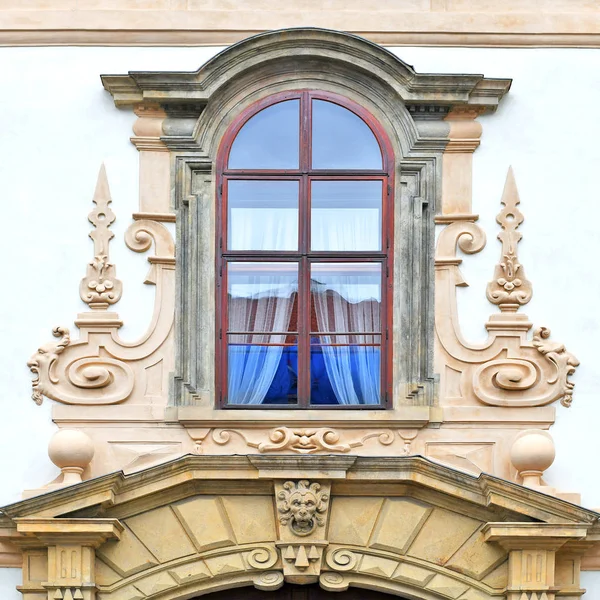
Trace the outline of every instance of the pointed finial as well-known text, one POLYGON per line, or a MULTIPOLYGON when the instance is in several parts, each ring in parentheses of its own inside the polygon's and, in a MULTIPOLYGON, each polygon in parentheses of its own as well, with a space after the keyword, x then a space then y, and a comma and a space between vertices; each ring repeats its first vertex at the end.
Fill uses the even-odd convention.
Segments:
POLYGON ((107 310, 110 305, 115 303, 120 299, 122 292, 122 282, 116 278, 116 269, 109 261, 109 242, 115 235, 109 228, 116 218, 109 205, 112 201, 105 167, 103 163, 100 169, 93 199, 95 206, 88 216, 89 221, 94 225, 94 229, 90 232, 89 237, 94 241, 94 259, 88 264, 86 276, 82 280, 80 286, 80 297, 94 310, 107 310))
POLYGON ((501 201, 503 207, 496 219, 502 228, 497 237, 502 243, 501 261, 495 266, 494 279, 487 285, 487 297, 490 302, 499 306, 501 312, 516 312, 519 307, 529 302, 532 296, 532 286, 530 281, 526 278, 523 266, 518 261, 518 244, 523 235, 517 230, 525 218, 518 208, 520 201, 512 167, 509 167, 501 201))

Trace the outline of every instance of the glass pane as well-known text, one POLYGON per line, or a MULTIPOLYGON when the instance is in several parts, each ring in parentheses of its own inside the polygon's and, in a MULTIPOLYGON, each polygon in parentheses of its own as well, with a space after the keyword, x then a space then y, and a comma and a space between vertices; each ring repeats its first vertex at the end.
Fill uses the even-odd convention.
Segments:
POLYGON ((296 404, 298 399, 297 386, 298 350, 295 336, 292 344, 285 346, 271 346, 230 343, 228 347, 228 385, 227 400, 229 404, 242 405, 273 404, 296 404))
POLYGON ((298 263, 280 263, 232 262, 227 264, 228 320, 228 331, 240 333, 233 341, 240 343, 265 343, 280 344, 286 342, 287 332, 297 331, 297 309, 296 302, 298 286, 298 263), (265 332, 258 335, 251 332, 265 332))
POLYGON ((311 250, 332 251, 376 251, 382 249, 381 233, 382 225, 382 181, 312 181, 311 186, 311 250))
POLYGON ((318 337, 317 342, 330 344, 365 343, 380 343, 380 336, 371 333, 381 333, 381 263, 316 263, 311 266, 311 329, 318 337), (330 336, 318 334, 324 332, 348 335, 330 336))
POLYGON ((299 169, 299 100, 289 100, 267 107, 249 119, 236 136, 231 148, 228 165, 229 169, 299 169))
POLYGON ((345 108, 331 102, 320 100, 312 100, 312 169, 383 169, 382 157, 379 145, 372 131, 364 121, 352 112, 345 108))
POLYGON ((371 405, 380 404, 381 400, 380 389, 380 346, 373 346, 311 344, 311 404, 364 405, 371 405))
POLYGON ((227 265, 228 287, 228 402, 232 404, 293 403, 297 402, 297 307, 298 263, 259 263, 232 262, 227 265))
POLYGON ((295 181, 228 180, 227 185, 228 225, 227 244, 229 250, 298 250, 298 203, 299 183, 295 181))

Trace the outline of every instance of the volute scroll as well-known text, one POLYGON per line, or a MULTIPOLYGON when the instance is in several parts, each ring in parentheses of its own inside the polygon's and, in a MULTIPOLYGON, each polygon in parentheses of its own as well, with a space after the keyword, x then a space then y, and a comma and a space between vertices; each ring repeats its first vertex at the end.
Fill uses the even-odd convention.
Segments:
POLYGON ((436 260, 436 331, 438 342, 449 366, 460 374, 463 393, 486 405, 501 407, 534 407, 547 405, 559 400, 567 408, 572 403, 574 383, 569 379, 580 362, 562 344, 548 341, 550 331, 544 327, 535 328, 531 341, 526 335, 533 326, 525 315, 518 313, 519 308, 530 301, 532 294, 532 284, 526 277, 518 256, 518 244, 523 235, 518 229, 525 218, 518 207, 520 203, 513 172, 511 167, 508 172, 501 202, 502 208, 496 219, 501 226, 498 238, 502 244, 501 257, 495 268, 493 280, 487 286, 486 295, 489 301, 498 306, 500 313, 492 315, 485 325, 489 336, 483 344, 472 344, 464 339, 460 330, 456 300, 456 287, 467 285, 459 270, 462 259, 456 256, 457 248, 468 254, 478 252, 485 246, 485 235, 474 221, 459 220, 449 223, 439 236, 436 260))

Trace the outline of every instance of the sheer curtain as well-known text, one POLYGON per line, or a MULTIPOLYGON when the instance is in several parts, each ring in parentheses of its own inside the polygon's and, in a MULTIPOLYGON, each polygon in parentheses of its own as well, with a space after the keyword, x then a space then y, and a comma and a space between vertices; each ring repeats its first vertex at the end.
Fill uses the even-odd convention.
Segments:
MULTIPOLYGON (((321 335, 320 339, 322 344, 346 344, 342 346, 322 346, 326 371, 338 402, 345 405, 380 404, 380 346, 361 346, 357 344, 380 344, 380 335, 353 333, 348 335, 321 335)), ((327 283, 313 282, 313 293, 318 327, 320 331, 338 332, 364 332, 380 330, 380 303, 372 294, 372 286, 365 285, 363 276, 343 275, 332 275, 327 278, 327 283)))
POLYGON ((270 332, 285 332, 289 325, 296 285, 288 282, 282 282, 282 277, 275 275, 257 275, 248 277, 246 286, 253 291, 252 295, 247 297, 229 295, 229 329, 233 331, 256 331, 257 333, 230 335, 228 354, 228 402, 232 404, 261 404, 274 379, 283 351, 283 346, 261 346, 255 344, 276 343, 285 343, 286 334, 271 334, 270 332))

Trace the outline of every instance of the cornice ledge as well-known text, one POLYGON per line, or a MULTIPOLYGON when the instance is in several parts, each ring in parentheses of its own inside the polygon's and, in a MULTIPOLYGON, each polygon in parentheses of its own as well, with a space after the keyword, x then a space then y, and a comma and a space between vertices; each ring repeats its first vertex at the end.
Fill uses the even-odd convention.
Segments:
POLYGON ((442 107, 467 106, 486 112, 494 111, 512 83, 511 79, 488 79, 478 74, 418 74, 412 67, 384 48, 363 38, 343 32, 317 28, 289 28, 258 34, 234 44, 215 56, 194 72, 130 72, 126 75, 101 75, 102 85, 112 95, 117 106, 160 104, 163 108, 187 103, 199 106, 206 104, 213 93, 239 75, 262 67, 277 60, 289 62, 290 57, 297 56, 299 60, 314 56, 321 56, 328 60, 343 62, 384 81, 391 86, 405 103, 434 105, 442 107))
POLYGON ((54 544, 76 543, 97 548, 109 539, 119 539, 125 527, 116 519, 92 518, 88 519, 72 518, 58 518, 30 517, 15 519, 18 535, 12 541, 18 546, 28 546, 39 544, 39 540, 47 545, 54 544))
POLYGON ((345 479, 348 471, 357 460, 357 456, 338 456, 334 455, 318 456, 295 456, 281 455, 277 456, 249 455, 248 460, 258 471, 258 479, 267 479, 271 478, 282 479, 345 479))
POLYGON ((556 550, 568 542, 584 540, 591 525, 587 523, 512 523, 502 522, 496 523, 492 522, 486 524, 482 530, 485 542, 497 542, 506 550, 529 548, 543 548, 551 550, 556 550))

